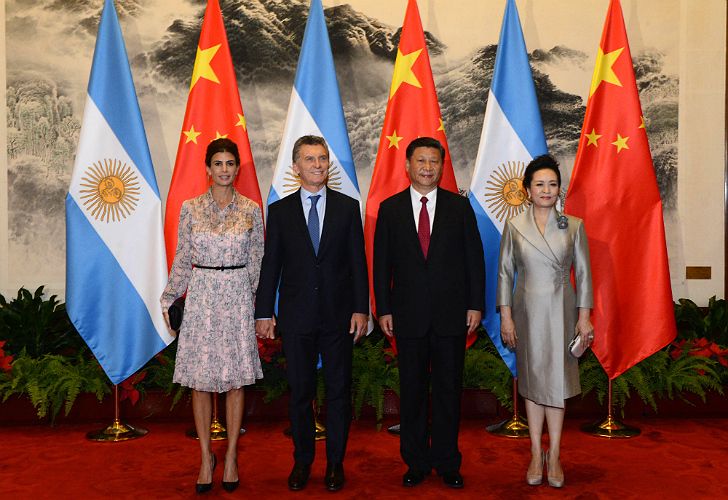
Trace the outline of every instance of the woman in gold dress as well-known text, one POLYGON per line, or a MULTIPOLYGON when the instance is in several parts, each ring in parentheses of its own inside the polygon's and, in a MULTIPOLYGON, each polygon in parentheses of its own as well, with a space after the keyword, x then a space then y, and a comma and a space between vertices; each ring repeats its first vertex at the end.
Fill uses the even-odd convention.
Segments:
POLYGON ((519 393, 524 397, 531 441, 531 458, 526 477, 529 485, 541 485, 545 461, 549 485, 556 487, 564 486, 564 475, 560 460, 560 444, 566 399, 581 393, 577 359, 570 354, 569 343, 577 334, 588 347, 593 340, 593 328, 590 321, 590 310, 593 304, 589 250, 583 220, 557 212, 555 206, 560 194, 561 179, 557 162, 547 154, 534 159, 526 168, 523 181, 531 202, 530 208, 506 222, 501 241, 497 294, 501 320, 501 335, 505 346, 516 350, 519 393), (549 452, 543 452, 541 443, 544 417, 548 424, 549 452), (569 279, 573 267, 576 284, 576 292, 569 279))

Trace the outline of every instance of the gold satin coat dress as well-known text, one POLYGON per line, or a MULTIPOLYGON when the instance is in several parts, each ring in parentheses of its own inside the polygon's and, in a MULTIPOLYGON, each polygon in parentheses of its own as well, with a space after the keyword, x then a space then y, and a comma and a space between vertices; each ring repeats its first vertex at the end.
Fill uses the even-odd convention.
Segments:
POLYGON ((569 225, 563 229, 558 227, 556 210, 551 210, 543 236, 537 227, 532 207, 506 222, 501 240, 496 306, 511 306, 517 337, 517 369, 519 394, 541 405, 563 408, 565 399, 581 393, 577 359, 569 354, 568 345, 574 336, 578 312, 577 308, 593 308, 592 284, 588 243, 582 219, 566 215, 569 225), (576 292, 570 281, 572 265, 575 273, 576 292))

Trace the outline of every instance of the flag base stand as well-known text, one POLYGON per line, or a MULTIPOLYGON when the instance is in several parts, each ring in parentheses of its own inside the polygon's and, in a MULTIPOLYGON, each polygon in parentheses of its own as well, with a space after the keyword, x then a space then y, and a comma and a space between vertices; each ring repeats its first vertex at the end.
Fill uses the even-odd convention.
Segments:
MULTIPOLYGON (((227 439, 227 431, 225 427, 216 419, 214 419, 211 424, 210 429, 210 437, 211 441, 222 441, 227 439)), ((192 428, 185 432, 187 437, 194 439, 199 439, 197 434, 196 429, 192 428)), ((240 436, 244 435, 247 431, 243 427, 240 430, 240 436)))
MULTIPOLYGON (((313 404, 314 414, 315 440, 317 441, 326 440, 326 427, 319 421, 318 416, 319 411, 314 400, 313 404)), ((290 426, 283 430, 283 434, 288 437, 292 437, 292 431, 290 426)))
POLYGON ((315 440, 325 440, 326 438, 326 428, 323 424, 319 422, 318 418, 316 418, 314 422, 315 424, 315 440))
POLYGON ((512 417, 499 423, 490 425, 485 428, 490 433, 497 436, 513 438, 524 438, 529 437, 529 430, 527 422, 519 415, 514 413, 512 417))
POLYGON ((112 424, 100 430, 88 432, 85 437, 89 440, 99 442, 117 442, 135 439, 145 436, 148 432, 146 429, 134 427, 128 424, 123 423, 119 418, 119 402, 118 385, 114 385, 115 415, 112 424))
POLYGON ((510 419, 505 420, 497 424, 494 424, 486 427, 486 430, 492 434, 498 436, 512 438, 524 438, 529 437, 529 430, 527 422, 519 415, 518 406, 517 377, 513 377, 513 413, 510 419))
POLYGON ((88 440, 100 442, 114 442, 125 441, 139 438, 144 436, 149 432, 146 429, 134 427, 128 424, 126 424, 117 419, 115 419, 112 424, 101 430, 88 432, 86 436, 88 440))
MULTIPOLYGON (((315 423, 315 440, 317 441, 326 440, 326 428, 321 423, 316 420, 315 423)), ((290 427, 287 427, 283 432, 284 435, 290 438, 292 435, 292 431, 290 427)))
MULTIPOLYGON (((226 429, 219 420, 218 415, 218 397, 217 393, 213 393, 213 408, 212 421, 210 427, 210 441, 222 441, 227 439, 227 431, 226 429)), ((185 432, 187 437, 194 439, 200 439, 194 427, 185 432)), ((240 436, 246 433, 246 429, 242 428, 240 430, 240 436)))
POLYGON ((401 425, 400 423, 389 426, 386 431, 394 435, 400 435, 400 431, 401 425))
POLYGON ((592 424, 586 424, 581 427, 581 430, 585 433, 600 437, 611 438, 631 438, 637 436, 641 433, 640 429, 628 426, 620 421, 616 420, 609 414, 606 419, 600 422, 596 422, 592 424))
POLYGON ((640 429, 629 426, 615 419, 612 414, 612 380, 610 379, 608 384, 608 414, 606 419, 592 424, 585 424, 580 429, 584 432, 599 437, 620 439, 631 438, 637 436, 641 433, 640 429))

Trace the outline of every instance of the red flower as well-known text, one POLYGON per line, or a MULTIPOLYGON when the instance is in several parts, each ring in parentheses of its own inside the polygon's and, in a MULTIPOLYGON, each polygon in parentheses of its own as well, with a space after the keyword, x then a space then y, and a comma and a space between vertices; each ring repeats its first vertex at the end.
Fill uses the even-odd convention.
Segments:
POLYGON ((0 351, 0 371, 8 373, 12 371, 12 367, 11 364, 13 360, 13 356, 11 355, 5 356, 3 351, 0 351))
POLYGON ((711 343, 705 338, 701 338, 693 341, 693 347, 691 350, 691 355, 696 356, 700 356, 709 358, 712 354, 710 348, 711 343))
POLYGON ((676 360, 681 356, 686 340, 682 340, 676 341, 672 343, 673 350, 671 351, 670 355, 673 360, 676 360))
POLYGON ((396 355, 392 347, 388 347, 383 349, 383 352, 386 364, 390 364, 396 360, 396 355))
POLYGON ((11 364, 13 360, 13 355, 6 355, 3 348, 6 342, 6 341, 2 340, 4 341, 0 341, 0 372, 5 372, 9 373, 12 369, 11 364))
POLYGON ((119 386, 121 391, 120 402, 128 398, 133 406, 139 401, 140 393, 135 386, 145 378, 147 374, 146 370, 137 373, 123 381, 119 386))
POLYGON ((281 352, 282 348, 282 343, 280 339, 262 339, 258 338, 257 340, 259 353, 260 357, 263 361, 268 363, 272 362, 275 356, 281 352))
POLYGON ((715 343, 711 343, 710 350, 713 356, 711 356, 719 362, 722 366, 728 367, 728 349, 721 349, 719 345, 715 343))
POLYGON ((723 366, 728 367, 728 349, 722 349, 719 345, 704 338, 700 338, 692 341, 682 340, 672 343, 674 348, 671 353, 672 360, 678 359, 687 346, 687 354, 690 356, 696 356, 716 360, 723 366))

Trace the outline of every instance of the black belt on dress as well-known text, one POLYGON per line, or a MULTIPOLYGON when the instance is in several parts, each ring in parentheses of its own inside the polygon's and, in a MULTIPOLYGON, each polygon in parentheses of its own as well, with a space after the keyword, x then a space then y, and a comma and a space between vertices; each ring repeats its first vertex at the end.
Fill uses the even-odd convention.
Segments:
POLYGON ((246 265, 245 264, 241 265, 225 266, 207 266, 195 264, 192 265, 196 268, 211 270, 216 270, 221 271, 228 270, 241 269, 246 267, 246 265))

